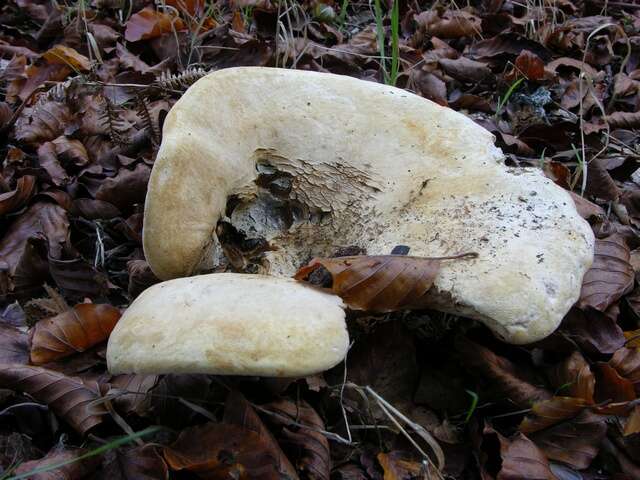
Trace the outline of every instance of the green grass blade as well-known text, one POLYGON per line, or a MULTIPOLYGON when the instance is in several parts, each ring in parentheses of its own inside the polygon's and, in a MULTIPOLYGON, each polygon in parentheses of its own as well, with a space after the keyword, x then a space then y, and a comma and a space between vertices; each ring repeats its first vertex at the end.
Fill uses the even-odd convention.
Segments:
POLYGON ((394 86, 396 85, 399 72, 399 0, 394 0, 391 19, 392 37, 392 56, 391 71, 388 84, 394 86))

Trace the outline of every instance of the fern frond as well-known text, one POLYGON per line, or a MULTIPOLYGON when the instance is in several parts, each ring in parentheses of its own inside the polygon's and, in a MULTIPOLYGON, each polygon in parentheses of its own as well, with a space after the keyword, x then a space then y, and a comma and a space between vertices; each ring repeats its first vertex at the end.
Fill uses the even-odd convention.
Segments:
POLYGON ((181 73, 173 74, 169 72, 164 72, 157 78, 155 83, 157 87, 166 90, 176 90, 183 91, 187 89, 198 80, 206 75, 210 72, 202 68, 190 68, 181 73))
POLYGON ((109 136, 114 145, 121 146, 127 144, 124 131, 125 129, 123 120, 119 118, 115 107, 111 100, 107 97, 103 97, 104 103, 104 109, 101 118, 102 123, 108 131, 109 136))
POLYGON ((142 120, 144 129, 147 129, 150 134, 153 144, 157 146, 160 142, 161 136, 159 129, 154 122, 149 110, 148 101, 144 96, 138 94, 137 99, 137 112, 142 120))

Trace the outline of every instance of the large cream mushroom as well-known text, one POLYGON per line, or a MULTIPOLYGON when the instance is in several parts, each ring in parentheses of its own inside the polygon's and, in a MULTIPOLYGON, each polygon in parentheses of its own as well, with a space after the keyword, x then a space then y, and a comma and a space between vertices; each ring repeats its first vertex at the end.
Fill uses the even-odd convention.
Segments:
POLYGON ((583 276, 592 263, 594 239, 588 224, 579 216, 570 195, 534 169, 508 168, 490 133, 461 114, 397 88, 336 75, 278 69, 246 67, 221 70, 204 77, 191 87, 171 110, 164 123, 163 140, 151 175, 145 208, 144 249, 152 270, 162 279, 181 277, 230 263, 236 270, 290 276, 312 257, 332 255, 339 247, 360 246, 369 254, 389 254, 396 245, 407 245, 412 256, 441 256, 476 251, 478 258, 444 262, 426 302, 435 308, 481 320, 506 341, 518 344, 536 341, 551 333, 578 297, 583 276))

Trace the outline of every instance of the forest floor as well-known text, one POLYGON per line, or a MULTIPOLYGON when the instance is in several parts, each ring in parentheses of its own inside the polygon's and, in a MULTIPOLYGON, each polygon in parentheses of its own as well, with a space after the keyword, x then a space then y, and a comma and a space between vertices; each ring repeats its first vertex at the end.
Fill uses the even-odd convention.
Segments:
POLYGON ((0 7, 0 299, 0 479, 323 479, 640 479, 640 287, 635 283, 640 248, 640 5, 632 1, 582 0, 353 1, 231 0, 103 0, 5 0, 0 7), (540 168, 559 185, 574 192, 581 212, 597 236, 595 267, 586 275, 581 298, 552 336, 534 345, 512 346, 497 340, 486 328, 470 320, 427 311, 361 317, 351 326, 354 343, 346 362, 323 374, 297 380, 190 375, 110 375, 105 368, 106 339, 122 311, 147 287, 158 282, 145 261, 141 241, 145 193, 166 114, 183 92, 208 71, 239 65, 273 66, 336 73, 395 85, 463 113, 493 133, 512 165, 540 168))

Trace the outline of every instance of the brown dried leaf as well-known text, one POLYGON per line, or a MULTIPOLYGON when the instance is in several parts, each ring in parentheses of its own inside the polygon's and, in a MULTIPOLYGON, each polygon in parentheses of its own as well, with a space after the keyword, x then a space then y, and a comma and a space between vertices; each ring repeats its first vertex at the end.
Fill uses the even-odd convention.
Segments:
POLYGON ((305 401, 301 399, 297 404, 287 400, 280 400, 261 406, 266 410, 273 412, 274 416, 270 415, 264 418, 268 423, 279 426, 283 429, 276 435, 283 450, 295 465, 297 470, 305 478, 312 480, 329 480, 332 465, 328 440, 319 430, 325 430, 325 424, 315 410, 305 401))
POLYGON ((47 173, 51 182, 58 187, 68 184, 70 179, 65 170, 58 161, 56 148, 53 142, 46 142, 39 146, 37 151, 39 164, 47 173))
POLYGON ((405 454, 395 451, 388 453, 378 453, 377 458, 384 472, 384 480, 411 480, 417 478, 431 478, 433 472, 429 472, 424 463, 410 460, 405 454))
POLYGON ((36 178, 30 175, 26 175, 17 179, 16 189, 12 191, 0 194, 0 215, 5 215, 21 208, 26 204, 33 194, 35 190, 36 178))
POLYGON ((149 7, 146 7, 130 17, 126 24, 125 33, 125 38, 128 42, 132 42, 159 37, 163 34, 184 29, 184 22, 179 18, 159 11, 149 7))
POLYGON ((465 57, 460 57, 456 59, 443 58, 438 61, 445 73, 454 78, 463 82, 479 82, 491 75, 491 71, 485 63, 472 60, 465 57))
POLYGON ((519 430, 524 433, 530 433, 545 429, 567 419, 575 417, 579 413, 589 404, 580 398, 554 396, 553 398, 535 403, 531 410, 531 414, 524 418, 519 426, 519 430))
POLYGON ((105 454, 102 471, 97 478, 99 480, 168 480, 169 474, 167 465, 155 446, 149 445, 133 448, 123 448, 112 451, 105 454))
POLYGON ((322 266, 330 272, 333 278, 332 291, 343 299, 350 309, 383 312, 388 312, 407 308, 419 301, 432 285, 440 266, 440 261, 436 259, 402 256, 389 255, 385 256, 353 256, 333 258, 316 258, 296 273, 295 278, 299 280, 305 279, 314 271, 322 266))
POLYGON ((595 397, 597 402, 605 402, 609 401, 615 403, 625 402, 635 400, 636 395, 633 383, 619 374, 611 365, 604 363, 599 363, 595 365, 596 382, 595 397))
POLYGON ((636 405, 631 413, 628 418, 624 430, 623 435, 628 436, 640 433, 640 405, 636 405))
POLYGON ((27 334, 16 328, 8 325, 0 324, 0 364, 28 364, 28 341, 27 334))
POLYGON ((468 12, 461 10, 448 10, 439 15, 435 9, 425 11, 415 16, 414 18, 419 27, 429 36, 434 36, 445 39, 476 36, 480 34, 482 30, 481 20, 476 16, 468 12))
POLYGON ((573 307, 565 317, 559 329, 558 334, 565 336, 580 346, 584 351, 594 354, 611 354, 624 345, 625 339, 622 331, 613 318, 606 314, 589 307, 582 310, 573 307))
POLYGON ((49 265, 50 273, 57 286, 71 295, 82 296, 96 296, 102 294, 107 290, 108 280, 105 274, 98 271, 91 265, 81 257, 68 260, 57 259, 49 257, 49 265))
POLYGON ((617 111, 607 116, 607 121, 611 130, 620 128, 633 129, 640 127, 640 111, 636 112, 627 112, 617 111))
POLYGON ((65 136, 61 136, 52 141, 55 147, 56 154, 64 161, 72 163, 76 166, 80 167, 88 165, 90 162, 88 154, 86 149, 82 142, 76 139, 71 139, 65 136))
POLYGON ((147 288, 155 284, 160 282, 160 281, 153 272, 147 262, 143 260, 132 260, 127 263, 127 270, 129 275, 128 294, 135 298, 147 288))
POLYGON ((61 135, 68 124, 72 122, 73 118, 68 106, 62 103, 54 102, 47 102, 31 108, 24 109, 15 126, 15 136, 17 140, 29 144, 38 144, 53 140, 61 135))
POLYGON ((147 413, 148 394, 157 384, 159 379, 158 375, 125 374, 113 377, 108 381, 106 395, 111 394, 118 395, 113 402, 117 410, 126 414, 135 413, 141 416, 147 413))
POLYGON ((284 478, 297 479, 297 476, 286 476, 278 463, 279 453, 272 451, 265 438, 254 431, 238 425, 206 423, 206 424, 185 429, 180 434, 177 440, 170 446, 163 449, 164 456, 170 468, 174 470, 186 470, 195 474, 202 479, 212 480, 234 478, 240 480, 280 480, 284 478))
POLYGON ((633 288, 634 278, 634 272, 630 262, 630 250, 621 234, 614 234, 604 239, 596 239, 594 261, 592 267, 584 276, 581 294, 578 304, 581 309, 590 307, 603 312, 612 304, 633 288))
POLYGON ((297 478, 296 472, 288 459, 271 433, 266 427, 251 405, 238 390, 233 390, 228 396, 226 401, 223 422, 227 424, 237 425, 257 434, 264 448, 273 459, 280 473, 286 478, 297 478))
POLYGON ((534 53, 525 49, 518 56, 515 61, 515 65, 518 70, 530 80, 536 81, 541 80, 544 76, 544 62, 534 53))
POLYGON ((107 339, 121 316, 120 310, 108 304, 78 304, 70 310, 51 318, 39 321, 30 333, 31 345, 30 359, 33 364, 40 365, 71 355, 78 352, 82 352, 107 339))
POLYGON ((640 396, 640 352, 636 349, 622 348, 615 352, 613 356, 608 363, 612 367, 623 377, 627 379, 633 384, 637 394, 640 396))
POLYGON ((80 434, 84 434, 103 421, 101 415, 105 413, 101 406, 90 406, 90 404, 99 398, 98 392, 85 385, 79 378, 69 377, 59 373, 39 367, 10 364, 2 364, 0 368, 0 387, 26 393, 39 402, 46 404, 57 415, 64 420, 80 434))
POLYGON ((69 66, 74 70, 87 71, 91 69, 91 63, 89 59, 72 48, 61 44, 58 44, 46 51, 42 56, 50 64, 57 64, 69 66))
POLYGON ((562 362, 554 366, 549 372, 549 378, 553 386, 559 390, 559 394, 584 400, 588 404, 594 404, 593 394, 594 395, 595 378, 588 364, 580 352, 575 351, 562 362))
POLYGON ((510 400, 521 408, 528 408, 536 402, 551 398, 550 392, 532 384, 522 376, 522 368, 515 365, 508 359, 497 355, 487 348, 467 339, 456 340, 456 349, 462 358, 463 364, 474 372, 478 373, 491 381, 491 387, 495 388, 504 398, 510 400))
POLYGON ((133 171, 122 168, 115 177, 105 179, 96 193, 96 199, 108 202, 123 210, 132 205, 138 203, 144 203, 148 183, 150 175, 150 167, 143 163, 139 163, 133 171))
POLYGON ((552 427, 529 435, 531 439, 544 453, 548 459, 563 462, 579 470, 587 468, 598 453, 601 442, 606 434, 607 428, 604 418, 585 409, 581 414, 571 420, 552 427))
POLYGON ((14 475, 24 475, 37 469, 42 469, 49 466, 70 461, 74 462, 65 465, 45 472, 33 474, 28 476, 28 480, 73 480, 84 478, 92 473, 99 467, 101 460, 99 456, 95 456, 82 459, 78 458, 89 452, 86 449, 57 446, 44 457, 38 460, 34 460, 23 463, 14 471, 14 475))

